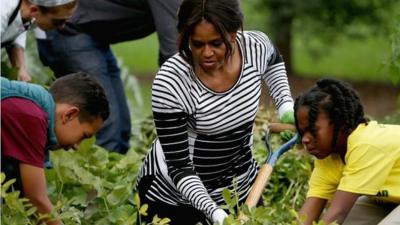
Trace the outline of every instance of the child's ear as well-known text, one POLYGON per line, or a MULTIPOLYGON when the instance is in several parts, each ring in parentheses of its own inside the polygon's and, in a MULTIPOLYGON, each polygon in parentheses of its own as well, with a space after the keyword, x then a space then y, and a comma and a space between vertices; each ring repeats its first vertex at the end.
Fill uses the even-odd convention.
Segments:
POLYGON ((62 120, 63 124, 67 123, 67 122, 71 121, 76 118, 80 116, 79 115, 80 111, 78 107, 74 106, 70 106, 63 112, 62 116, 62 120))

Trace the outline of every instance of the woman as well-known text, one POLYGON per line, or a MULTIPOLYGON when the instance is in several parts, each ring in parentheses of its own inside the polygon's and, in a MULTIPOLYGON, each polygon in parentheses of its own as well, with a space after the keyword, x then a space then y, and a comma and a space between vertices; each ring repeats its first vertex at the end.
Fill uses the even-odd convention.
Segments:
POLYGON ((218 205, 223 204, 222 190, 226 188, 235 189, 239 195, 240 201, 244 201, 257 174, 257 165, 251 154, 253 125, 260 99, 262 79, 266 82, 277 107, 281 119, 286 118, 284 122, 293 121, 293 103, 283 62, 279 53, 264 33, 258 32, 242 32, 243 17, 237 0, 184 0, 178 13, 179 53, 169 59, 160 69, 154 81, 152 89, 152 102, 153 114, 158 137, 153 144, 143 166, 138 181, 138 189, 142 204, 149 204, 148 215, 139 219, 149 222, 156 213, 160 217, 167 217, 171 219, 171 224, 195 224, 199 222, 205 224, 209 221, 220 224, 227 215, 218 205))
POLYGON ((2 0, 1 15, 1 24, 0 28, 1 36, 1 47, 7 47, 7 50, 12 66, 18 68, 18 78, 23 81, 30 81, 31 78, 27 71, 24 56, 24 51, 26 39, 26 30, 30 29, 36 26, 44 30, 47 30, 58 27, 62 27, 73 12, 78 0, 2 0))

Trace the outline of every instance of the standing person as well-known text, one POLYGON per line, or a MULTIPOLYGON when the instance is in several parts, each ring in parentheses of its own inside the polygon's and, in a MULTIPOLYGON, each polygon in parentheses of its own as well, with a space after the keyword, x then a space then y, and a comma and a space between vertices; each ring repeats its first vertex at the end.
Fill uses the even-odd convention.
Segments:
POLYGON ((256 31, 242 31, 243 16, 237 0, 184 0, 178 13, 179 53, 167 60, 156 75, 152 88, 152 109, 158 137, 154 142, 141 170, 138 180, 138 190, 142 204, 149 204, 148 216, 137 219, 150 222, 154 215, 171 218, 173 225, 180 224, 191 225, 201 221, 204 225, 208 221, 221 224, 227 213, 218 206, 224 204, 222 189, 236 189, 240 202, 244 201, 257 174, 258 166, 251 153, 252 145, 253 126, 259 104, 262 82, 265 81, 275 102, 280 118, 293 118, 293 103, 284 64, 278 51, 264 33, 256 31))
POLYGON ((339 224, 356 225, 391 225, 400 224, 400 125, 379 124, 375 121, 369 121, 364 116, 363 107, 358 96, 350 86, 343 82, 332 79, 322 79, 311 89, 297 98, 295 104, 295 110, 296 126, 299 132, 303 144, 310 154, 316 156, 315 166, 309 182, 309 189, 306 200, 299 214, 306 218, 304 224, 310 224, 318 220, 328 201, 330 202, 329 208, 324 213, 322 219, 327 225, 335 221, 339 224))
MULTIPOLYGON (((51 86, 49 92, 39 85, 16 81, 11 81, 5 78, 1 77, 1 171, 5 173, 7 179, 17 179, 13 189, 20 190, 23 196, 31 201, 39 213, 50 213, 53 207, 47 195, 46 179, 43 167, 47 149, 53 148, 75 148, 84 138, 89 138, 97 132, 109 114, 108 102, 102 87, 87 74, 77 73, 57 79, 51 86)), ((48 221, 48 224, 61 224, 61 221, 48 221)))
POLYGON ((0 31, 1 33, 1 48, 6 47, 12 66, 18 69, 18 79, 24 81, 30 81, 31 77, 28 72, 26 67, 24 53, 26 38, 26 30, 36 26, 44 30, 51 29, 57 27, 62 27, 66 21, 72 14, 76 7, 77 1, 75 0, 2 0, 0 13, 1 21, 0 31))
POLYGON ((56 76, 60 76, 77 71, 84 71, 96 77, 104 87, 110 103, 111 112, 109 118, 101 129, 97 136, 96 144, 109 150, 124 153, 129 149, 129 140, 131 133, 131 122, 129 110, 121 78, 121 72, 109 44, 142 38, 156 31, 158 35, 160 46, 160 56, 159 61, 160 65, 169 57, 176 53, 176 15, 180 0, 141 0, 127 1, 99 0, 95 3, 91 0, 80 0, 78 8, 76 12, 63 29, 57 29, 43 33, 37 32, 39 54, 43 64, 47 65, 52 69, 56 76))

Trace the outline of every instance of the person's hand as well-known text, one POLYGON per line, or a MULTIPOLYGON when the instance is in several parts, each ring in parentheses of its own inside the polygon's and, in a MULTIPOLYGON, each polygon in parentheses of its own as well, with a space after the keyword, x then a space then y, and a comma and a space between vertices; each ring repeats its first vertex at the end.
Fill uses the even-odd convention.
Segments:
POLYGON ((292 111, 288 111, 286 112, 281 116, 280 121, 283 123, 289 124, 293 124, 295 123, 294 112, 292 111))
POLYGON ((27 71, 26 69, 21 68, 20 70, 19 68, 18 75, 18 80, 22 81, 27 82, 31 81, 32 78, 31 77, 27 71))
MULTIPOLYGON (((280 121, 283 123, 290 124, 294 124, 295 121, 294 116, 294 112, 292 111, 287 111, 281 116, 280 121)), ((294 132, 290 131, 291 130, 287 130, 280 132, 280 136, 283 141, 286 142, 290 140, 294 135, 294 132)))
POLYGON ((224 219, 228 216, 226 212, 222 209, 217 209, 212 215, 212 220, 213 224, 223 225, 223 223, 224 219))

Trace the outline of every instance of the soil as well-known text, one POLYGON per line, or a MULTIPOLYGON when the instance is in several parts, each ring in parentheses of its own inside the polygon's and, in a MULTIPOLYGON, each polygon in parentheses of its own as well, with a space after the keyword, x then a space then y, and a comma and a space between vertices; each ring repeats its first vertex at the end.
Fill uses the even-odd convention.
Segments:
MULTIPOLYGON (((375 118, 381 118, 387 115, 390 115, 396 112, 396 106, 398 110, 400 95, 400 84, 395 85, 390 83, 357 82, 349 82, 353 88, 357 91, 362 102, 364 106, 364 110, 366 114, 370 117, 375 118)), ((317 79, 301 77, 294 75, 289 75, 289 81, 292 93, 294 97, 298 96, 301 92, 305 91, 315 84, 317 79)), ((141 83, 142 82, 151 83, 154 77, 150 76, 137 76, 141 83)), ((268 106, 273 107, 272 101, 265 100, 266 96, 270 96, 265 93, 265 88, 263 89, 264 93, 262 98, 260 102, 269 102, 268 106)))
MULTIPOLYGON (((400 96, 400 84, 396 85, 388 83, 357 82, 349 82, 352 87, 357 91, 364 107, 365 114, 370 117, 375 118, 381 118, 387 115, 393 114, 398 108, 398 103, 400 96)), ((307 78, 292 75, 288 77, 292 93, 294 97, 307 90, 314 85, 317 79, 307 78)))

